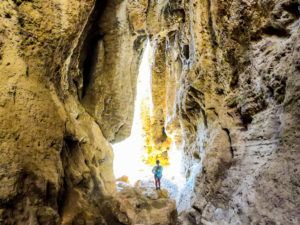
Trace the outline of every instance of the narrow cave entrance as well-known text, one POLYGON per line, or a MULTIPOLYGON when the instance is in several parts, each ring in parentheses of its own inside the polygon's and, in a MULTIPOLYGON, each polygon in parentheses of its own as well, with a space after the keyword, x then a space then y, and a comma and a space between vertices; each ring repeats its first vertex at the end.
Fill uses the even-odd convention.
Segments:
MULTIPOLYGON (((171 138, 170 137, 171 142, 166 151, 160 149, 160 153, 151 146, 152 150, 150 153, 149 148, 149 140, 147 140, 147 128, 149 131, 151 124, 150 120, 153 104, 152 105, 151 82, 151 69, 153 58, 153 48, 148 40, 146 47, 143 54, 140 66, 137 85, 137 93, 135 103, 135 108, 133 124, 130 137, 121 142, 112 145, 114 152, 114 171, 116 179, 126 176, 130 186, 134 186, 138 184, 151 188, 155 187, 152 171, 153 165, 159 153, 163 168, 163 177, 161 181, 161 189, 167 189, 170 197, 178 201, 180 193, 185 184, 185 176, 183 175, 182 164, 182 157, 183 151, 176 148, 171 138)), ((121 190, 122 186, 117 188, 121 190)))

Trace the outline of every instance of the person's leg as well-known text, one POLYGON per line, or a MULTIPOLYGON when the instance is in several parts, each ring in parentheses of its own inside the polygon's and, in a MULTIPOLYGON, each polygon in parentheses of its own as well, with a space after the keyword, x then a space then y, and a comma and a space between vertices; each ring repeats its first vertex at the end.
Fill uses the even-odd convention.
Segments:
POLYGON ((160 191, 160 178, 157 178, 158 182, 158 188, 160 191))
POLYGON ((155 186, 157 190, 158 187, 158 180, 157 182, 158 179, 155 175, 154 177, 155 181, 155 186))

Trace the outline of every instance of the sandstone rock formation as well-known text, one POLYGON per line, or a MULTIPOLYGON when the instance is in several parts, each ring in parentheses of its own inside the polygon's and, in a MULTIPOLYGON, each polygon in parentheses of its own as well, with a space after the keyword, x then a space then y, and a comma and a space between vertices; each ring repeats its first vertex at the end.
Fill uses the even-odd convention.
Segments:
POLYGON ((166 65, 169 78, 166 87, 173 88, 168 93, 166 106, 168 111, 165 127, 168 135, 183 139, 183 148, 186 158, 184 163, 188 180, 179 208, 182 214, 184 224, 299 224, 299 195, 297 191, 299 176, 299 131, 294 124, 299 124, 299 81, 299 10, 299 2, 291 0, 273 1, 208 1, 165 1, 160 5, 152 4, 152 11, 156 11, 156 20, 152 18, 149 28, 157 42, 166 41, 166 65))
POLYGON ((157 224, 162 225, 172 225, 177 223, 177 213, 175 201, 168 198, 160 198, 153 200, 145 196, 140 190, 132 188, 126 188, 117 194, 113 199, 109 199, 103 202, 103 206, 102 211, 105 212, 105 216, 110 225, 119 224, 138 224, 153 225, 157 224))
POLYGON ((115 179, 112 168, 113 153, 109 141, 121 139, 130 134, 136 78, 140 55, 145 34, 137 34, 134 28, 128 30, 131 25, 126 15, 129 3, 118 1, 106 1, 59 0, 54 2, 45 0, 39 1, 17 1, 8 0, 0 2, 0 69, 2 78, 0 91, 1 145, 0 220, 2 224, 77 224, 77 220, 86 221, 103 221, 99 206, 101 200, 116 193, 115 179), (124 41, 118 38, 124 36, 124 41))
POLYGON ((156 224, 175 224, 176 211, 170 199, 150 200, 133 188, 117 194, 112 166, 113 154, 110 142, 117 142, 129 136, 132 122, 138 68, 145 44, 145 40, 149 37, 155 52, 152 70, 153 104, 153 117, 150 121, 151 141, 161 147, 170 137, 185 152, 184 165, 188 181, 178 206, 182 224, 299 224, 300 138, 299 124, 300 120, 300 58, 299 1, 295 0, 123 0, 25 0, 3 0, 0 4, 0 154, 0 224, 156 224), (158 218, 161 208, 168 215, 164 218, 158 218), (153 222, 149 218, 161 219, 153 222))

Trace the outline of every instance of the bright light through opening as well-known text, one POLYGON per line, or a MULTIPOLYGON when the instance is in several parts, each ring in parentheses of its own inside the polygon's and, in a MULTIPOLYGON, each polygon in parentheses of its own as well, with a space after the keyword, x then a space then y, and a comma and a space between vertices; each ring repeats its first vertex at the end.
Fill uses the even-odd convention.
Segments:
MULTIPOLYGON (((143 161, 147 153, 145 146, 144 134, 142 129, 141 112, 141 104, 143 99, 149 99, 151 105, 151 70, 152 50, 149 40, 143 55, 143 56, 139 71, 137 86, 137 94, 135 104, 135 108, 133 124, 131 136, 122 142, 113 145, 114 153, 114 169, 115 177, 118 178, 125 175, 129 178, 130 184, 134 185, 136 181, 140 180, 152 182, 153 178, 153 174, 151 172, 152 166, 145 164, 143 161)), ((173 143, 171 148, 168 152, 170 166, 163 166, 162 188, 168 189, 170 196, 176 199, 180 190, 182 189, 185 184, 185 180, 181 168, 181 162, 182 152, 176 149, 173 143)), ((154 188, 154 181, 153 186, 154 188)))

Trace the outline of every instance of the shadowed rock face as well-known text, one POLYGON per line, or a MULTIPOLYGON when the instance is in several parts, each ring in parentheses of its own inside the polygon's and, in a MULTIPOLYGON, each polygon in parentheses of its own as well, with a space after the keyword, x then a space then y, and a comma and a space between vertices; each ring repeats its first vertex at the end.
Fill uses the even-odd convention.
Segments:
MULTIPOLYGON (((93 0, 19 1, 5 0, 0 2, 0 158, 0 224, 113 224, 131 224, 139 213, 144 216, 139 210, 121 210, 125 203, 134 199, 141 194, 129 189, 127 194, 116 194, 115 181, 112 168, 113 154, 109 142, 119 141, 129 136, 132 122, 138 68, 145 41, 148 35, 156 52, 152 69, 153 105, 152 137, 159 146, 170 136, 185 153, 184 166, 188 181, 178 206, 182 224, 299 224, 299 175, 300 165, 299 146, 300 47, 299 14, 299 2, 295 0, 257 0, 253 1, 241 0, 196 0, 184 1, 162 0, 157 1, 137 0, 93 0)), ((168 200, 151 203, 141 195, 139 199, 145 204, 147 211, 161 206, 170 216, 159 221, 154 220, 158 224, 175 223, 172 203, 168 200)), ((145 224, 153 224, 150 216, 146 218, 145 224)))
POLYGON ((79 217, 83 221, 104 221, 103 216, 100 212, 99 205, 103 199, 114 194, 116 189, 112 167, 113 153, 109 141, 126 137, 130 134, 137 72, 145 34, 136 34, 134 29, 130 27, 127 17, 127 2, 117 1, 83 1, 79 0, 37 1, 7 1, 0 2, 0 67, 2 80, 0 86, 1 149, 0 178, 0 224, 69 224, 76 223, 79 217))

